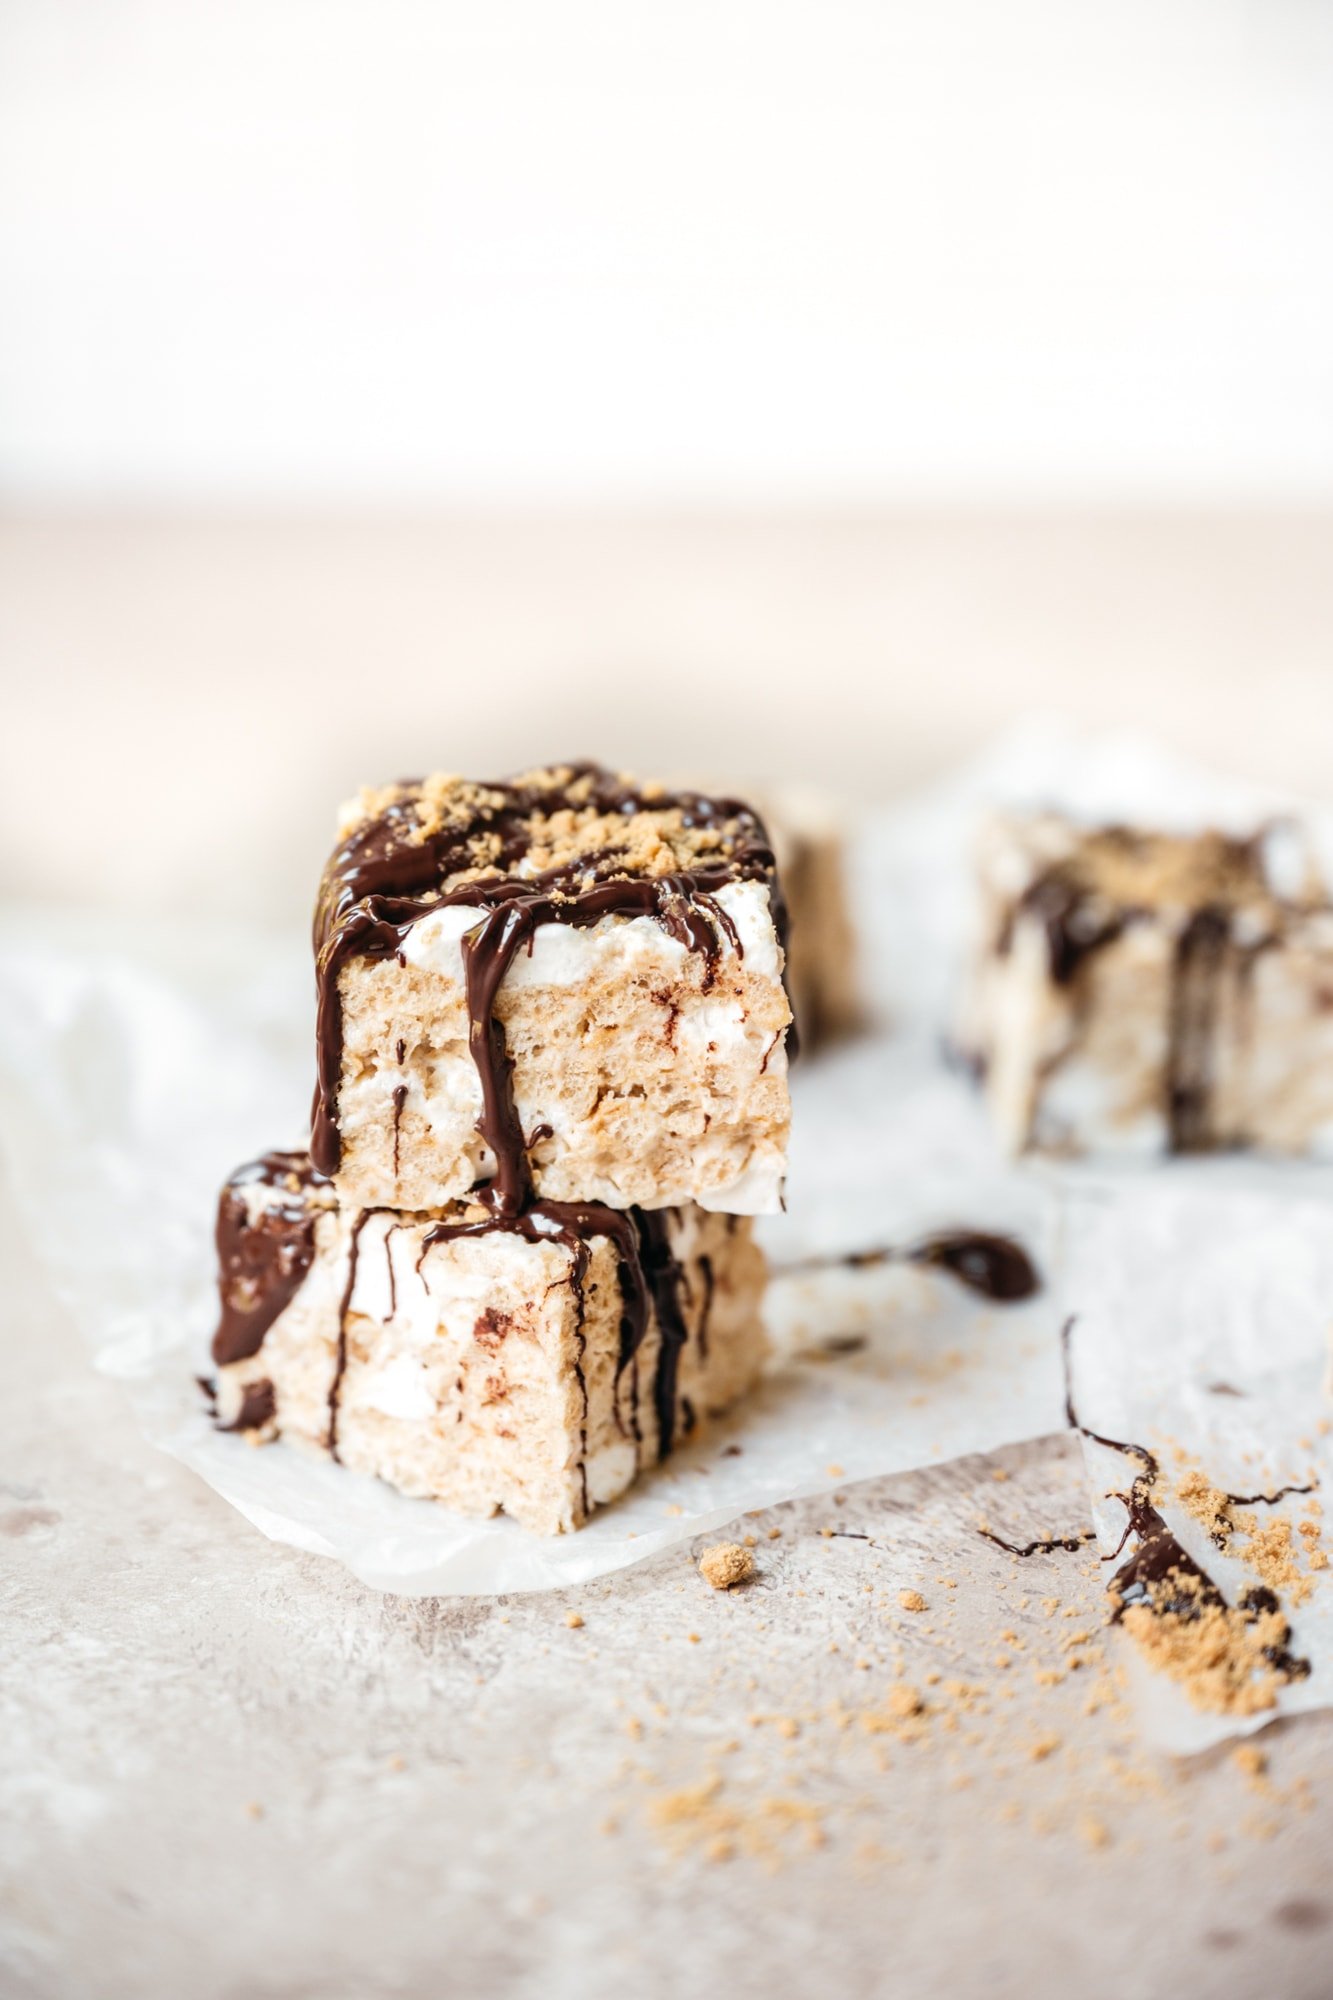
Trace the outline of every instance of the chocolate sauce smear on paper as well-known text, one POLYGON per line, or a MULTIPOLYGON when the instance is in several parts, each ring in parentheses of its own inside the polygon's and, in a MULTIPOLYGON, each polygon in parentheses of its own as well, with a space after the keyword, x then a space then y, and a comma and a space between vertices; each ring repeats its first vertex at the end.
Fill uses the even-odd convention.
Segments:
POLYGON ((741 941, 715 893, 730 883, 755 880, 767 884, 776 928, 785 947, 787 920, 771 844, 759 816, 741 802, 684 793, 649 798, 593 764, 572 765, 563 786, 496 784, 502 803, 479 805, 471 819, 423 837, 411 798, 398 801, 352 833, 336 850, 323 877, 315 918, 318 1078, 313 1110, 311 1155, 320 1172, 335 1173, 341 1156, 336 1107, 342 1068, 341 969, 353 958, 379 959, 399 955, 412 926, 430 911, 456 905, 478 909, 478 921, 462 940, 471 1050, 484 1100, 478 1127, 495 1158, 496 1214, 517 1215, 532 1201, 531 1168, 516 1116, 502 1028, 494 1017, 494 998, 514 957, 542 923, 587 928, 606 916, 647 917, 705 962, 705 989, 715 977, 725 939, 739 953, 741 941), (503 872, 447 890, 441 885, 475 865, 475 840, 483 834, 499 840, 497 869, 510 870, 527 850, 531 816, 584 806, 629 818, 641 810, 680 809, 687 827, 734 828, 732 848, 721 861, 655 878, 625 872, 623 851, 611 847, 525 879, 503 872), (576 803, 570 788, 588 784, 576 803))
POLYGON ((907 1253, 910 1262, 946 1270, 970 1289, 992 1300, 1005 1303, 1021 1301, 1035 1295, 1042 1285, 1038 1274, 1022 1245, 1007 1237, 983 1232, 955 1231, 929 1236, 907 1253))
POLYGON ((945 1271, 974 1292, 998 1303, 1014 1303, 1030 1298, 1041 1289, 1041 1278, 1024 1247, 1010 1237, 972 1230, 955 1230, 930 1235, 906 1250, 884 1247, 814 1258, 775 1268, 775 1275, 788 1275, 825 1268, 865 1269, 902 1261, 945 1271))
MULTIPOLYGON (((1127 1609, 1144 1604, 1157 1615, 1173 1615, 1184 1621, 1196 1621, 1205 1608, 1229 1610, 1228 1601, 1214 1580, 1180 1543, 1151 1497, 1161 1477, 1160 1461, 1148 1448, 1098 1434, 1081 1423, 1074 1408, 1070 1367, 1071 1318, 1061 1330, 1065 1378, 1065 1412, 1068 1425, 1084 1437, 1137 1461, 1141 1468, 1128 1490, 1111 1493, 1126 1510, 1126 1523, 1118 1546, 1104 1561, 1116 1561, 1132 1535, 1138 1544, 1129 1559, 1114 1572, 1110 1587, 1117 1599, 1110 1622, 1121 1623, 1127 1609)), ((1285 1623, 1283 1640, 1262 1650, 1266 1662, 1288 1681, 1308 1677, 1312 1662, 1289 1650, 1290 1628, 1285 1623)), ((1235 1608, 1251 1619, 1282 1611, 1278 1597, 1266 1586, 1254 1585, 1239 1592, 1235 1608)), ((1260 1501, 1283 1496, 1253 1496, 1260 1501)))
POLYGON ((248 1358, 259 1351, 268 1330, 298 1290, 313 1262, 315 1215, 305 1198, 307 1189, 323 1181, 305 1154, 274 1152, 239 1169, 226 1184, 220 1198, 215 1235, 219 1269, 221 1317, 212 1345, 213 1360, 221 1367, 248 1358), (287 1198, 265 1206, 251 1222, 243 1191, 254 1184, 283 1190, 287 1198))

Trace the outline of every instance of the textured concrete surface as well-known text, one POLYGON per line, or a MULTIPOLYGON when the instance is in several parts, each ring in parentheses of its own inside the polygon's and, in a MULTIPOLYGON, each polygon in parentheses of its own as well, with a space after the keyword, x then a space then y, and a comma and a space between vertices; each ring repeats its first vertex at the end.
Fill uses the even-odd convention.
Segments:
POLYGON ((977 1535, 980 1514, 1016 1539, 1084 1522, 1080 1465, 1068 1439, 849 1490, 739 1524, 756 1536, 757 1580, 731 1595, 708 1590, 684 1550, 579 1592, 493 1602, 399 1601, 371 1594, 326 1563, 271 1546, 200 1484, 142 1444, 114 1387, 95 1378, 8 1217, 0 1225, 5 1284, 0 1442, 0 1991, 16 2000, 62 1997, 364 1996, 857 1995, 1324 1995, 1333 1930, 1333 1719, 1310 1717, 1259 1738, 1268 1770, 1249 1774, 1226 1752, 1178 1768, 1144 1755, 1100 1653, 1101 1580, 1084 1550, 1015 1563, 977 1535))

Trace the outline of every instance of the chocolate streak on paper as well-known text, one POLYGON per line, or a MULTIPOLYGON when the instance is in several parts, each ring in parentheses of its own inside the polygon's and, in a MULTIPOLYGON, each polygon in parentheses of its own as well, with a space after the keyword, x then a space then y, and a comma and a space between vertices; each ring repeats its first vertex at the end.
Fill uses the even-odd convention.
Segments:
POLYGON ((806 1259, 776 1268, 775 1275, 788 1276, 828 1268, 867 1269, 902 1261, 945 1271, 971 1290, 997 1303, 1014 1303, 1033 1297, 1041 1288, 1041 1278, 1024 1247, 1009 1237, 980 1231, 956 1230, 930 1235, 906 1250, 883 1247, 806 1259))
MULTIPOLYGON (((514 956, 541 924, 560 923, 586 929, 606 916, 647 917, 704 961, 705 991, 715 978, 724 938, 739 952, 740 939, 715 894, 729 883, 758 880, 768 886, 776 931, 785 949, 788 920, 769 838, 759 816, 740 802, 687 793, 647 797, 593 764, 572 765, 559 785, 492 785, 502 803, 478 806, 471 818, 424 837, 410 797, 397 801, 349 836, 334 853, 323 878, 315 919, 318 1075, 313 1111, 311 1155, 321 1173, 335 1173, 341 1156, 336 1107, 343 1059, 339 978, 343 965, 355 958, 382 959, 399 953, 413 924, 431 911, 454 905, 478 908, 478 922, 463 940, 471 1051, 481 1084, 483 1107, 477 1126, 496 1159, 497 1213, 516 1215, 531 1199, 531 1169, 514 1110, 503 1032, 494 1017, 494 997, 514 956), (496 872, 446 890, 441 885, 475 868, 478 837, 498 843, 497 869, 510 870, 526 851, 530 817, 576 807, 570 788, 588 785, 576 804, 628 818, 640 810, 680 809, 686 827, 731 829, 731 846, 719 862, 654 878, 627 873, 622 852, 612 847, 527 878, 496 872)), ((794 1025, 787 1039, 795 1054, 794 1025)))
POLYGON ((1015 1545, 986 1528, 977 1530, 984 1539, 1015 1557, 1026 1559, 1038 1554, 1050 1553, 1058 1551, 1075 1552, 1095 1539, 1095 1531, 1089 1531, 1065 1537, 1041 1538, 1022 1545, 1015 1545))

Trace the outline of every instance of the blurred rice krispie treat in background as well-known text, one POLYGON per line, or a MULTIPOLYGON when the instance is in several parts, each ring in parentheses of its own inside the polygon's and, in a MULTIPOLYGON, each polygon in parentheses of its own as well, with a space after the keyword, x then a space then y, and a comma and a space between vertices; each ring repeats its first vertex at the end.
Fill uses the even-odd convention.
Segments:
POLYGON ((866 1023, 848 881, 849 819, 829 794, 813 786, 766 784, 751 794, 756 797, 774 846, 790 918, 788 983, 802 1047, 807 1053, 857 1033, 866 1023))
POLYGON ((985 829, 980 849, 980 931, 959 1035, 977 1067, 1002 1140, 1011 1150, 1177 1152, 1248 1146, 1286 1153, 1333 1154, 1333 906, 1299 827, 1276 821, 1243 838, 1214 831, 1185 835, 1124 826, 1086 826, 1051 813, 995 817, 985 829))

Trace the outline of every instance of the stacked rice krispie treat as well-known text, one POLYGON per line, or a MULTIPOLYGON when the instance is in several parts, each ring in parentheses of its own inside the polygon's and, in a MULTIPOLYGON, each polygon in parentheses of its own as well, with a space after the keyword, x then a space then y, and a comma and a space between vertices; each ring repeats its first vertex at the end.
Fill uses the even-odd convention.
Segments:
POLYGON ((271 1154, 236 1173, 221 1195, 217 1235, 223 1314, 214 1343, 219 1422, 260 1439, 287 1435, 401 1488, 481 1515, 503 1510, 541 1533, 571 1529, 753 1384, 763 1358, 763 1261, 748 1218, 780 1207, 789 1127, 785 913, 771 847, 758 815, 739 802, 665 791, 582 764, 544 769, 492 786, 443 775, 364 793, 345 811, 317 902, 318 1074, 309 1154, 271 1154))

